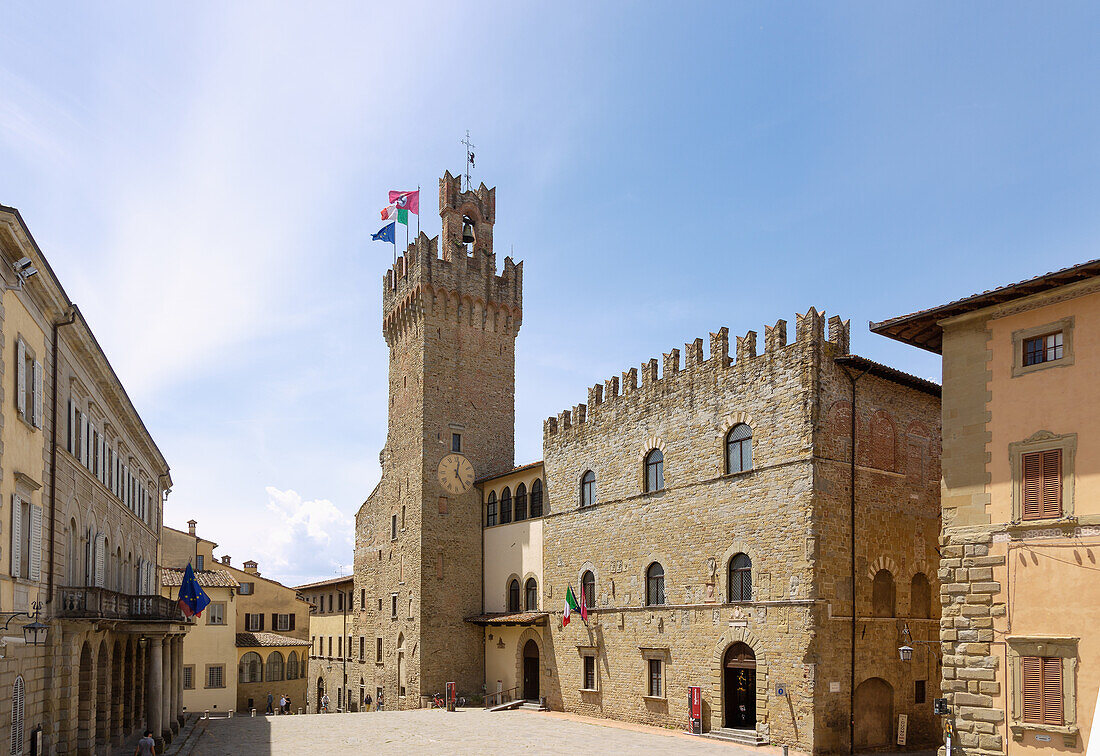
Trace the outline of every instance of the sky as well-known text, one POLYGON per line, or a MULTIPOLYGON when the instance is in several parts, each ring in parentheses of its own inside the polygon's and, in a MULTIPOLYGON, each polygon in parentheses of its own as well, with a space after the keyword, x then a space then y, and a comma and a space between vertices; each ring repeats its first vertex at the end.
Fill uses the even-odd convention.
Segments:
POLYGON ((370 241, 388 190, 423 187, 421 230, 438 234, 437 178, 463 170, 465 131, 476 145, 474 181, 497 187, 496 252, 524 261, 524 318, 517 344, 516 463, 541 459, 542 419, 586 399, 586 387, 727 325, 733 337, 787 319, 811 306, 851 319, 853 352, 938 381, 938 357, 869 333, 866 324, 1098 257, 1100 230, 1100 5, 1093 3, 694 3, 671 6, 655 3, 10 3, 0 27, 0 203, 18 208, 72 299, 80 306, 173 471, 165 523, 183 529, 190 518, 236 564, 256 558, 262 574, 294 585, 351 571, 354 514, 379 479, 378 453, 385 443, 387 349, 381 335, 381 278, 392 260, 391 246, 370 241))

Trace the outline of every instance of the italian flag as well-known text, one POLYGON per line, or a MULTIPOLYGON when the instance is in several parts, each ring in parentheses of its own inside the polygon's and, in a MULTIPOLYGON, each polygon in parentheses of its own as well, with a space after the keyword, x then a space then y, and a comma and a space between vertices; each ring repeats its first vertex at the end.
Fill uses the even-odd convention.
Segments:
POLYGON ((563 627, 569 624, 572 612, 579 611, 583 621, 587 622, 587 610, 583 586, 582 585, 581 601, 578 603, 570 585, 567 589, 564 608, 563 627))
POLYGON ((403 225, 408 225, 408 217, 409 211, 392 204, 381 210, 381 220, 395 220, 403 225))

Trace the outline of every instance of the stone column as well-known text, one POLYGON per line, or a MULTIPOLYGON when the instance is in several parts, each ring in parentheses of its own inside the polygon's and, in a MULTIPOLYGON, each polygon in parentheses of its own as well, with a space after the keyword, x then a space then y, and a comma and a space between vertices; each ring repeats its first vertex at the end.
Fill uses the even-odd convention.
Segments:
POLYGON ((171 656, 171 644, 169 638, 165 637, 159 641, 162 648, 161 656, 162 660, 161 689, 160 695, 161 705, 161 731, 166 742, 170 742, 173 734, 172 723, 171 698, 172 671, 171 656))
POLYGON ((169 701, 169 717, 168 724, 174 733, 178 732, 179 728, 178 716, 179 712, 179 694, 178 687, 180 667, 180 656, 176 636, 169 636, 168 643, 170 666, 170 675, 167 680, 169 688, 166 696, 169 701))
POLYGON ((174 657, 175 661, 174 672, 175 681, 174 694, 174 699, 175 703, 174 710, 176 721, 178 726, 182 727, 184 720, 183 689, 183 678, 182 674, 183 658, 183 636, 176 636, 174 639, 174 657))
POLYGON ((163 712, 162 694, 163 690, 163 649, 160 639, 150 638, 148 644, 146 670, 146 698, 147 728, 151 730, 157 742, 158 750, 163 749, 164 743, 162 734, 163 712))

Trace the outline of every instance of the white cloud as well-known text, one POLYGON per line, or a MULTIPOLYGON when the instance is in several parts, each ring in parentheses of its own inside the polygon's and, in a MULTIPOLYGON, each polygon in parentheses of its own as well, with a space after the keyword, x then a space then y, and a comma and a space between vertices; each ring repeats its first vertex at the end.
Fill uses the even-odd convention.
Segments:
POLYGON ((350 570, 354 539, 354 519, 345 514, 330 501, 324 499, 306 500, 295 490, 282 490, 268 485, 267 521, 255 549, 261 574, 291 585, 346 573, 350 570))

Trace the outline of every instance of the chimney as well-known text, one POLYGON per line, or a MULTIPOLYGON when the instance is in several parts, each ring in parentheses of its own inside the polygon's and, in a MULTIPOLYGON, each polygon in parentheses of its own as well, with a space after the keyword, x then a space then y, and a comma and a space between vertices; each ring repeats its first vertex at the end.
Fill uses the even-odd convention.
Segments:
POLYGON ((253 560, 248 560, 243 563, 243 568, 246 573, 254 575, 259 575, 257 562, 253 560))
POLYGON ((228 566, 231 564, 231 560, 229 555, 224 555, 221 559, 221 563, 228 566))
POLYGON ((188 531, 189 535, 194 536, 196 535, 196 529, 197 521, 193 519, 188 521, 188 531))

